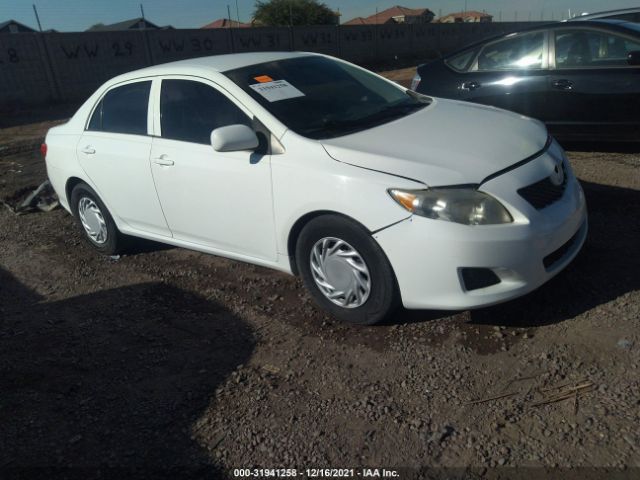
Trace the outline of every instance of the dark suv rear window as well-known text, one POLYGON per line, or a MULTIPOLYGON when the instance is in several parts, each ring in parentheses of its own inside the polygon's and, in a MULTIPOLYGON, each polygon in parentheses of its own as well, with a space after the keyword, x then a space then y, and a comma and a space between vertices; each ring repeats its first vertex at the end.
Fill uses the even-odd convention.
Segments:
POLYGON ((471 65, 473 59, 474 59, 478 49, 472 49, 460 53, 449 58, 445 60, 446 64, 458 71, 466 71, 471 65))

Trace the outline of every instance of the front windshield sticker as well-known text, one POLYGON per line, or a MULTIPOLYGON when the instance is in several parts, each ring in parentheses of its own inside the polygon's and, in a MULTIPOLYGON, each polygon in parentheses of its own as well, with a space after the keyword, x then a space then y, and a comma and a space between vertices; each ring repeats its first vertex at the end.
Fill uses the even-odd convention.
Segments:
POLYGON ((261 75, 263 76, 258 76, 253 78, 260 83, 263 83, 272 82, 273 80, 270 76, 266 75, 261 75))
POLYGON ((267 101, 272 102, 305 96, 302 92, 290 84, 285 80, 277 80, 264 83, 253 84, 248 86, 265 98, 267 101))

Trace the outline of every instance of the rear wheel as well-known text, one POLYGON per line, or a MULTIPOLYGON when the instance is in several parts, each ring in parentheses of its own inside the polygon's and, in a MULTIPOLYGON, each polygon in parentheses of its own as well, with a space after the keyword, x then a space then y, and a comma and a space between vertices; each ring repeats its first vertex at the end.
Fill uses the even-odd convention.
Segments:
POLYGON ((113 255, 119 253, 123 250, 125 243, 125 237, 119 232, 111 215, 106 207, 95 192, 86 183, 80 183, 73 188, 71 195, 70 201, 73 213, 86 239, 95 249, 104 254, 109 255, 113 255))
POLYGON ((338 215, 325 215, 312 220, 302 229, 296 245, 296 263, 306 286, 318 304, 336 317, 348 323, 368 325, 377 323, 389 318, 398 307, 400 298, 394 274, 385 254, 366 229, 356 223, 338 215))

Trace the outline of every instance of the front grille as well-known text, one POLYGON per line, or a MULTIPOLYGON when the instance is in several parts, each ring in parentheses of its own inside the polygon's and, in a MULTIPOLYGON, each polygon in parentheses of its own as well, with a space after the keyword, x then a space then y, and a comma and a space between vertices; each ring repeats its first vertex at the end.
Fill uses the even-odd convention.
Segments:
POLYGON ((568 241, 559 248, 547 256, 543 258, 543 263, 546 270, 550 270, 558 261, 562 260, 565 255, 570 251, 578 239, 582 231, 581 227, 568 241))
POLYGON ((566 172, 563 171, 563 182, 559 185, 555 185, 551 182, 550 177, 520 189, 516 192, 534 207, 538 210, 540 210, 558 201, 563 195, 567 185, 567 177, 566 172))

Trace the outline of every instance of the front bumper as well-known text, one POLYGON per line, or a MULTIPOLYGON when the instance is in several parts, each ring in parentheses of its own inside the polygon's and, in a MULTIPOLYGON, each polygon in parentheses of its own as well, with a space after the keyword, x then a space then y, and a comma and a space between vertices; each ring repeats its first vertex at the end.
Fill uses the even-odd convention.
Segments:
POLYGON ((409 309, 464 309, 486 306, 506 301, 528 293, 545 283, 569 264, 580 250, 586 238, 588 228, 586 204, 583 191, 570 171, 567 187, 561 200, 539 211, 524 202, 513 198, 511 203, 501 196, 501 192, 514 191, 513 178, 508 175, 489 182, 481 189, 493 194, 515 211, 513 224, 482 226, 469 226, 414 216, 373 235, 385 252, 394 270, 399 286, 404 306, 409 309), (494 272, 500 280, 498 284, 474 290, 467 290, 461 274, 462 268, 486 268, 494 272))

